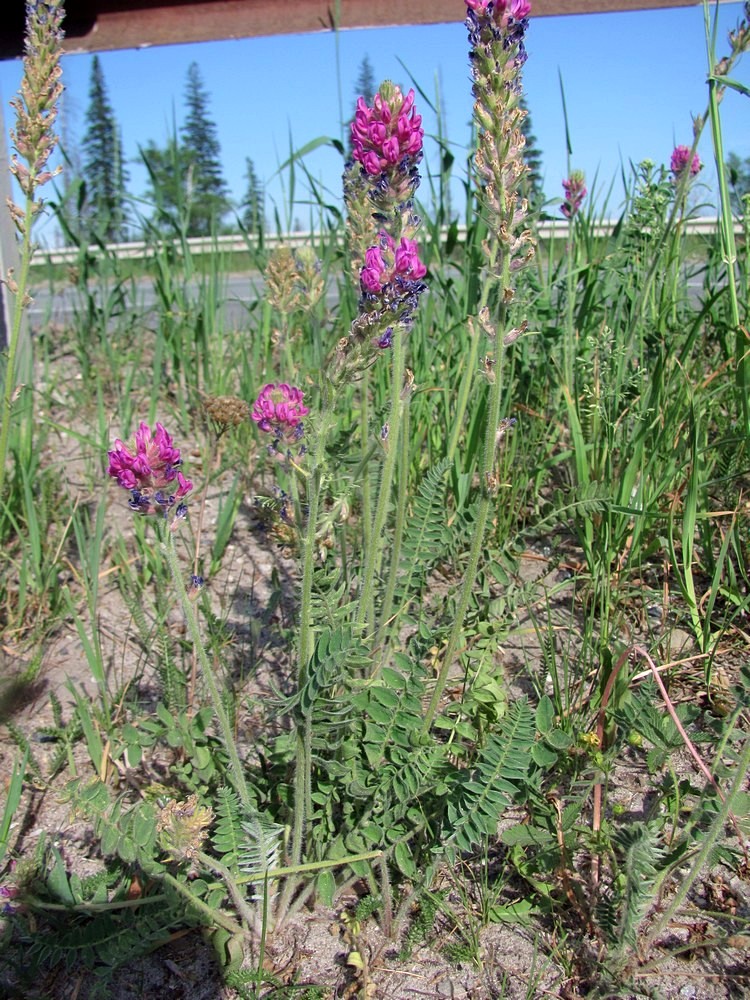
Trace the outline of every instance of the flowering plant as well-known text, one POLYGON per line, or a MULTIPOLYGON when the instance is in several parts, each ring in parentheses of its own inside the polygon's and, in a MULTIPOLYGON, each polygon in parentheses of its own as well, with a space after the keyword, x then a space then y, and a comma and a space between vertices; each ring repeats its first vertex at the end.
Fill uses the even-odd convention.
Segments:
POLYGON ((309 409, 303 405, 303 393, 300 389, 284 383, 268 383, 262 389, 252 409, 251 417, 261 431, 274 434, 276 441, 283 440, 292 441, 299 440, 302 436, 305 429, 301 419, 309 413, 309 409))
POLYGON ((671 155, 670 164, 670 170, 676 183, 688 170, 690 178, 696 177, 702 168, 702 164, 696 152, 691 158, 691 151, 689 147, 685 145, 678 145, 674 149, 671 155))
POLYGON ((584 182, 584 174, 580 171, 576 170, 571 172, 570 176, 562 182, 565 198, 560 209, 565 218, 572 219, 578 212, 587 193, 587 189, 584 182))
POLYGON ((423 133, 421 118, 416 112, 414 106, 415 95, 412 88, 404 98, 398 87, 394 87, 390 99, 381 93, 376 94, 372 107, 368 107, 364 99, 359 96, 354 120, 351 127, 353 158, 361 164, 369 175, 377 175, 420 153, 422 149, 423 133))
POLYGON ((108 474, 117 480, 118 484, 132 494, 129 503, 131 509, 142 514, 159 514, 165 516, 178 503, 176 514, 181 517, 185 512, 183 501, 192 488, 192 482, 186 479, 179 469, 182 463, 180 451, 172 445, 172 439, 162 424, 157 422, 153 432, 147 424, 142 421, 135 436, 135 446, 132 451, 119 439, 115 440, 113 450, 108 452, 109 463, 108 474))

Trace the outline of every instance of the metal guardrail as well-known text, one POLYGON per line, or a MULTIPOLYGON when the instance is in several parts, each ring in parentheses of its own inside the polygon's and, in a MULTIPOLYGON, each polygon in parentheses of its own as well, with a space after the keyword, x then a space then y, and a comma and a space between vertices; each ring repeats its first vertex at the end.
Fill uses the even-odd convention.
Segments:
MULTIPOLYGON (((191 237, 185 241, 192 253, 200 254, 215 251, 223 253, 240 253, 248 249, 247 241, 241 235, 229 234, 212 237, 191 237)), ((113 253, 120 259, 147 259, 156 253, 155 244, 142 241, 106 244, 105 253, 113 253)), ((297 232, 280 235, 265 235, 263 242, 269 249, 283 245, 294 247, 308 246, 316 242, 319 234, 308 232, 297 232)), ((538 239, 545 240, 567 237, 569 222, 563 218, 540 222, 535 229, 538 239)), ((51 264, 74 263, 81 252, 79 247, 63 247, 54 250, 40 249, 37 254, 51 264)), ((695 218, 684 223, 683 230, 687 235, 711 235, 717 230, 716 218, 695 218)), ((616 220, 605 220, 590 227, 591 236, 602 237, 610 235, 616 224, 616 220)), ((99 256, 102 252, 101 246, 94 244, 86 249, 91 256, 99 256)), ((458 239, 465 237, 467 227, 461 224, 458 228, 458 239)), ((742 232, 742 225, 738 223, 734 226, 736 234, 742 232)), ((175 247, 179 247, 179 242, 175 241, 175 247)))

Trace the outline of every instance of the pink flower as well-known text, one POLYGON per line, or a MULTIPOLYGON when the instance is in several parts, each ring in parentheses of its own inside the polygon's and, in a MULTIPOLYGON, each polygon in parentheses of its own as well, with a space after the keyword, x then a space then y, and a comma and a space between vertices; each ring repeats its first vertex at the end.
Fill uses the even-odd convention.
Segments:
POLYGON ((570 219, 574 217, 580 209, 583 200, 587 193, 584 176, 581 171, 572 171, 568 179, 563 180, 562 184, 565 195, 565 199, 561 207, 561 212, 566 218, 570 219))
POLYGON ((253 407, 251 417, 262 431, 275 434, 276 439, 299 440, 303 432, 302 418, 309 413, 309 409, 303 405, 303 392, 298 388, 292 387, 285 383, 269 383, 263 387, 253 407))
MULTIPOLYGON (((378 246, 374 246, 367 249, 365 253, 365 266, 362 268, 360 278, 363 289, 373 294, 377 294, 381 288, 381 279, 386 271, 386 266, 383 260, 381 248, 378 246)), ((390 240, 390 236, 385 238, 390 240)))
POLYGON ((398 87, 391 87, 387 100, 380 92, 375 96, 372 109, 361 96, 357 102, 357 107, 351 130, 354 159, 360 162, 368 174, 376 175, 400 163, 405 158, 415 158, 422 148, 423 130, 421 126, 421 118, 414 109, 414 91, 410 90, 405 98, 398 87))
POLYGON ((419 259, 417 241, 403 237, 396 249, 392 236, 382 230, 379 236, 379 244, 368 248, 365 254, 365 264, 360 273, 362 290, 373 295, 385 294, 387 290, 391 299, 395 293, 400 299, 404 292, 416 291, 416 285, 426 274, 427 268, 419 259))
POLYGON ((360 308, 369 318, 368 329, 371 345, 381 350, 391 347, 395 325, 399 325, 405 330, 409 330, 420 296, 427 286, 422 280, 428 271, 419 258, 417 241, 405 237, 401 237, 398 247, 388 232, 380 231, 377 245, 369 247, 365 253, 365 263, 360 272, 362 296, 360 308))
POLYGON ((148 425, 142 422, 135 435, 135 446, 132 451, 119 439, 115 440, 113 449, 108 454, 109 462, 108 475, 116 479, 121 487, 131 492, 130 508, 144 514, 158 513, 166 515, 175 503, 180 503, 192 489, 192 482, 186 479, 179 469, 181 462, 180 451, 173 446, 171 437, 161 423, 156 423, 153 433, 148 425))
POLYGON ((511 0, 509 11, 512 17, 518 21, 528 17, 531 12, 531 3, 527 0, 511 0))
MULTIPOLYGON (((495 21, 507 27, 507 15, 518 21, 527 18, 532 10, 530 0, 494 0, 492 11, 495 21)), ((464 0, 468 9, 480 15, 486 15, 490 0, 464 0)))
POLYGON ((682 176, 686 169, 689 169, 689 174, 691 178, 696 176, 702 168, 701 160, 696 152, 693 156, 691 161, 691 151, 689 147, 684 145, 677 145, 671 154, 670 169, 673 175, 673 179, 676 181, 682 176))
POLYGON ((418 253, 418 246, 416 241, 402 238, 399 246, 395 251, 395 273, 409 276, 414 279, 420 279, 426 275, 426 266, 419 260, 418 253))

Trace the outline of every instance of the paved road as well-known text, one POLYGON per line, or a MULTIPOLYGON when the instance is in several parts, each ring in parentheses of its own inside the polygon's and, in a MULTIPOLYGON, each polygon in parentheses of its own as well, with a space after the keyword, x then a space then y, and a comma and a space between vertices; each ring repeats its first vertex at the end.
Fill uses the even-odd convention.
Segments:
MULTIPOLYGON (((32 329, 38 329, 49 323, 62 325, 70 321, 76 313, 85 311, 86 303, 78 290, 70 285, 61 285, 52 292, 47 284, 32 289, 33 302, 29 309, 29 317, 32 329)), ((259 272, 244 274, 232 274, 225 277, 222 296, 225 303, 225 320, 227 324, 241 326, 247 317, 248 309, 263 296, 264 280, 259 272)), ((136 279, 136 310, 144 315, 153 314, 157 310, 160 300, 155 290, 152 277, 136 279)), ((703 282, 701 277, 692 277, 688 284, 692 298, 696 304, 703 293, 703 282)), ((337 282, 331 281, 328 288, 327 301, 329 308, 333 308, 338 300, 337 282)), ((191 301, 199 301, 201 278, 188 284, 188 293, 191 301)), ((101 304, 106 290, 92 286, 92 293, 97 303, 101 304)), ((126 291, 128 295, 132 294, 128 285, 126 291)))
MULTIPOLYGON (((69 285, 60 285, 52 291, 48 285, 32 288, 33 301, 28 312, 32 328, 37 329, 49 323, 62 325, 69 321, 78 313, 85 312, 87 306, 84 298, 78 289, 69 285)), ((264 281, 259 273, 229 275, 224 279, 221 296, 225 303, 226 322, 240 325, 247 315, 248 307, 263 297, 264 281)), ((135 280, 135 297, 129 284, 125 290, 130 302, 137 312, 146 315, 156 312, 161 300, 154 288, 153 278, 145 277, 135 280)), ((202 278, 188 283, 187 294, 191 301, 199 301, 202 278)), ((103 303, 108 289, 91 285, 91 290, 95 302, 99 305, 103 303)), ((336 301, 337 296, 334 288, 328 295, 331 302, 336 301)))

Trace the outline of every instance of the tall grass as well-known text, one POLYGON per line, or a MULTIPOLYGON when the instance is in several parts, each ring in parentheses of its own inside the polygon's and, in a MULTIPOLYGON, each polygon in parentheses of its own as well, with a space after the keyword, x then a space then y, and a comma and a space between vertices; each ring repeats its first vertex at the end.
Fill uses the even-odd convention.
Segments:
MULTIPOLYGON (((64 400, 51 380, 33 425, 84 457, 82 480, 56 454, 36 449, 13 473, 25 507, 3 500, 6 523, 20 539, 5 562, 55 588, 49 566, 74 568, 47 627, 73 623, 99 695, 93 707, 78 691, 72 709, 93 773, 72 775, 65 794, 92 826, 109 870, 142 872, 144 948, 168 928, 198 923, 207 929, 228 974, 264 991, 267 936, 300 909, 358 883, 386 934, 399 934, 410 907, 429 911, 439 867, 460 857, 473 874, 493 852, 503 858, 497 878, 481 867, 483 920, 545 919, 595 943, 566 951, 572 973, 594 991, 619 990, 666 949, 665 931, 709 857, 737 866, 744 848, 724 827, 741 821, 749 678, 725 654, 744 650, 749 599, 746 496, 748 469, 738 286, 747 281, 747 240, 727 249, 727 207, 715 239, 697 260, 684 235, 690 178, 645 161, 632 169, 620 217, 608 238, 592 236, 602 209, 591 196, 572 217, 564 245, 540 244, 532 267, 535 219, 524 220, 518 35, 498 55, 509 85, 497 94, 483 61, 495 42, 482 3, 472 3, 478 143, 466 188, 467 235, 460 240, 445 202, 453 162, 442 130, 440 168, 429 173, 436 213, 414 207, 392 172, 373 193, 357 164, 346 166, 347 217, 326 210, 327 198, 292 154, 288 191, 307 183, 306 200, 326 214, 313 253, 257 251, 264 278, 239 324, 228 319, 225 262, 217 251, 199 268, 176 220, 173 240, 152 231, 153 271, 145 280, 127 278, 115 254, 82 255, 76 273, 78 306, 66 330, 41 332, 41 349, 83 376, 64 400), (104 443, 158 420, 170 428, 193 486, 187 521, 145 487, 147 502, 170 512, 164 520, 139 516, 104 488, 104 443), (50 504, 68 512, 71 545, 54 542, 17 511, 40 511, 39 490, 53 470, 50 504), (650 807, 637 820, 623 815, 632 755, 648 770, 650 807), (132 654, 139 660, 127 688, 114 686, 107 660, 132 654), (680 779, 673 762, 687 745, 708 767, 680 779), (664 683, 638 674, 632 652, 664 668, 664 683), (654 925, 654 899, 672 884, 677 891, 654 925), (513 672, 502 651, 516 644, 526 665, 513 672), (396 276, 395 248, 404 237, 409 265, 396 276), (269 437, 259 419, 262 401, 272 406, 269 437), (687 646, 679 661, 669 655, 676 632, 687 646), (148 768, 153 755, 166 762, 157 784, 148 768), (686 278, 704 275, 704 291, 695 293, 686 278), (295 399, 304 432, 288 415, 295 399), (143 305, 148 281, 157 305, 143 305)), ((68 901, 92 967, 101 957, 97 902, 121 900, 121 883, 81 885, 54 854, 41 852, 12 883, 29 908, 13 917, 18 935, 32 918, 50 931, 28 958, 32 971, 56 960, 66 945, 55 900, 68 901)), ((384 84, 380 98, 408 118, 406 95, 384 84)), ((468 888, 462 920, 475 949, 479 938, 468 888)), ((33 744, 18 730, 22 771, 33 773, 33 744)), ((33 617, 26 586, 19 585, 15 620, 33 617)), ((738 932, 732 921, 712 913, 718 941, 738 932)), ((106 961, 127 962, 134 943, 125 936, 106 961)), ((2 820, 2 850, 10 851, 8 806, 2 820)), ((16 768, 8 802, 22 809, 16 768)))

